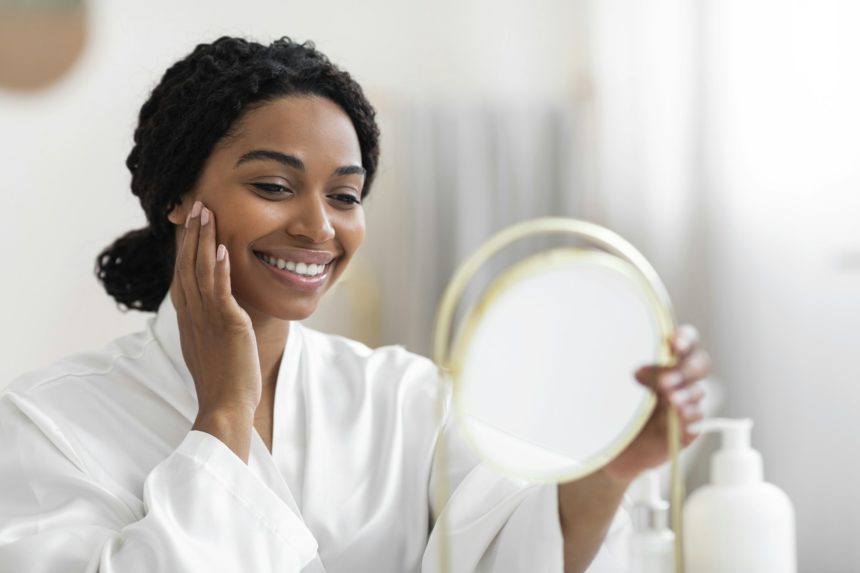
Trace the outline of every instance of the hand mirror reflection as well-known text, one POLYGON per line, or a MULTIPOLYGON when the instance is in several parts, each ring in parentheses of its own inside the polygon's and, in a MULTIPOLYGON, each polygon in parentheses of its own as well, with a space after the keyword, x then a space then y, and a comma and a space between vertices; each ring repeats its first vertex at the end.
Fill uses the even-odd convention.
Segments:
POLYGON ((463 265, 445 293, 437 322, 436 358, 452 381, 454 414, 465 436, 482 459, 503 473, 531 481, 560 482, 576 479, 595 471, 613 459, 633 440, 650 416, 656 402, 652 393, 635 381, 633 372, 640 366, 669 361, 668 341, 674 326, 668 297, 654 270, 636 250, 617 235, 597 225, 569 219, 540 219, 511 227, 490 240, 463 265), (511 266, 493 278, 460 323, 450 349, 447 344, 455 307, 473 276, 488 258, 509 244, 536 233, 571 233, 588 242, 589 246, 557 248, 535 254, 511 266))

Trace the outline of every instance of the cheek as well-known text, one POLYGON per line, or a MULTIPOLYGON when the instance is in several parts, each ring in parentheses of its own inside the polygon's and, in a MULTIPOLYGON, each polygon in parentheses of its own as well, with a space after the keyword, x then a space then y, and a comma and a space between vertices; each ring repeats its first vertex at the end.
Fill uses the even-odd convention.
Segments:
POLYGON ((340 229, 341 241, 345 249, 352 253, 356 251, 363 242, 365 235, 365 218, 363 212, 355 217, 346 221, 342 224, 340 229))
POLYGON ((243 256, 250 254, 249 246, 258 238, 268 233, 278 222, 277 214, 264 205, 255 205, 253 201, 235 201, 222 205, 216 213, 217 223, 217 235, 218 241, 226 244, 232 255, 243 256))

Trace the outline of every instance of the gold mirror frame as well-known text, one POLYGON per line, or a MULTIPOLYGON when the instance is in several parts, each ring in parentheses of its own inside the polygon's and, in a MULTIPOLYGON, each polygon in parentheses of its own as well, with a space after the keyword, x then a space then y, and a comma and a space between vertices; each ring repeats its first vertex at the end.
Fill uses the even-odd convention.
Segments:
MULTIPOLYGON (((441 420, 445 414, 449 383, 455 399, 459 391, 457 377, 469 336, 457 336, 451 345, 453 319, 464 293, 478 272, 492 257, 511 244, 526 238, 543 234, 565 234, 574 236, 629 264, 640 276, 659 322, 661 330, 665 335, 659 352, 658 363, 667 366, 674 362, 669 342, 674 333, 675 323, 671 302, 666 289, 653 267, 634 246, 615 233, 599 225, 585 221, 565 218, 541 218, 523 222, 502 230, 478 248, 456 271, 445 290, 437 311, 434 333, 433 358, 439 370, 441 380, 446 386, 440 394, 438 412, 441 420)), ((681 439, 679 419, 675 410, 670 409, 668 415, 668 445, 671 468, 670 502, 673 528, 675 532, 675 569, 677 573, 683 573, 681 509, 683 500, 683 487, 678 460, 681 439)), ((441 439, 435 454, 441 477, 437 482, 437 499, 448 499, 447 468, 447 448, 441 439)), ((438 540, 440 570, 449 571, 449 553, 445 515, 443 511, 437 518, 436 527, 442 528, 438 540)), ((628 433, 607 449, 617 455, 624 448, 617 446, 625 439, 624 447, 637 435, 628 433)), ((473 309, 466 315, 466 332, 473 328, 480 312, 473 309)), ((636 420, 637 432, 647 420, 647 415, 643 420, 636 420)), ((604 463, 615 456, 600 456, 604 463)), ((602 466, 590 464, 591 472, 602 466)), ((524 262, 535 264, 534 256, 524 262)), ((478 300, 487 300, 485 293, 478 300)), ((653 400, 648 415, 653 409, 653 400)))
MULTIPOLYGON (((531 278, 537 272, 550 269, 571 262, 589 262, 612 270, 638 286, 646 295, 657 322, 661 340, 656 351, 658 362, 665 363, 670 357, 669 347, 663 342, 673 329, 671 315, 665 309, 655 292, 636 269, 625 260, 601 251, 569 247, 551 249, 531 256, 512 265, 494 279, 462 321, 450 353, 449 373, 452 383, 452 396, 455 415, 458 420, 466 420, 466 415, 463 406, 464 385, 462 381, 463 365, 471 347, 477 327, 501 296, 524 279, 531 278)), ((476 451, 482 452, 481 458, 502 473, 512 474, 518 478, 524 478, 530 482, 559 483, 576 480, 589 474, 605 465, 623 451, 638 434, 651 415, 656 403, 656 398, 653 393, 649 393, 637 410, 635 417, 629 420, 623 432, 613 440, 588 462, 570 471, 542 475, 530 474, 514 470, 489 458, 467 424, 461 426, 464 436, 476 451)))

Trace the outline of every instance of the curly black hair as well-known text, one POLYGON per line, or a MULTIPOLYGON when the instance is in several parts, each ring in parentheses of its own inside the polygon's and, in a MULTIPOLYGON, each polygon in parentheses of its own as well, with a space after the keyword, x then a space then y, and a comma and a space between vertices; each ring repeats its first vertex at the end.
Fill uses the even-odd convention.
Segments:
POLYGON ((362 195, 367 196, 376 171, 379 157, 379 130, 375 120, 375 112, 360 87, 348 73, 338 68, 310 42, 297 43, 285 37, 266 45, 238 38, 222 37, 211 43, 198 45, 187 57, 170 66, 141 109, 133 147, 125 163, 132 174, 131 190, 139 199, 147 217, 148 226, 125 234, 97 255, 95 272, 107 292, 123 308, 155 312, 169 290, 175 258, 175 228, 166 217, 195 184, 206 160, 217 142, 226 136, 245 113, 277 98, 293 95, 315 95, 327 98, 340 106, 350 118, 358 136, 366 177, 362 195))

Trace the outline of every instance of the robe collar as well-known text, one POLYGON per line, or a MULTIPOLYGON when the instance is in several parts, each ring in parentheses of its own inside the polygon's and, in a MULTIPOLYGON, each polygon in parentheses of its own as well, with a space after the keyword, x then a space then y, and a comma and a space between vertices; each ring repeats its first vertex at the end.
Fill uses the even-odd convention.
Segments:
MULTIPOLYGON (((172 402, 188 420, 192 421, 196 418, 198 407, 196 390, 193 378, 186 364, 182 354, 176 310, 168 293, 160 305, 156 315, 150 324, 152 335, 166 355, 182 382, 182 397, 176 396, 172 402)), ((298 372, 298 364, 303 344, 303 327, 299 322, 291 321, 288 335, 278 372, 277 383, 279 387, 293 386, 298 372)))

